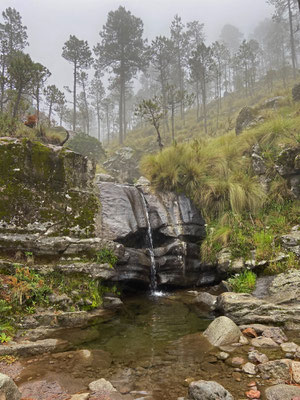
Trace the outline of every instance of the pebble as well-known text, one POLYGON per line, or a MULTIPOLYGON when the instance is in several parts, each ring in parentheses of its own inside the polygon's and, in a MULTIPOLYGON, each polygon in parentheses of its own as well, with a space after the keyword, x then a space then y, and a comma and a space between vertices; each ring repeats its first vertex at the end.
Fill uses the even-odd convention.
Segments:
POLYGON ((255 400, 253 399, 260 399, 261 395, 260 391, 256 390, 251 390, 245 393, 247 397, 247 398, 255 400))
POLYGON ((220 360, 226 360, 229 356, 229 354, 225 352, 221 352, 217 354, 217 358, 220 360))
POLYGON ((253 364, 249 362, 242 366, 243 373, 244 371, 247 374, 251 375, 255 375, 256 373, 256 366, 253 364))
POLYGON ((235 366, 240 366, 244 364, 245 362, 245 360, 241 357, 234 357, 231 362, 232 365, 235 366))

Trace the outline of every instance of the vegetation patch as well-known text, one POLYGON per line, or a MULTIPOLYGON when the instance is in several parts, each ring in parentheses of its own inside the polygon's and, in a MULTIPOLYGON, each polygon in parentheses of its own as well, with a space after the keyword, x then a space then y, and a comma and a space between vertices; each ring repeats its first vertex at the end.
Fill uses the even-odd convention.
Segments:
POLYGON ((232 291, 239 293, 250 293, 254 290, 256 282, 256 275, 252 271, 246 270, 239 274, 236 274, 235 276, 228 279, 228 283, 229 283, 232 289, 232 291))

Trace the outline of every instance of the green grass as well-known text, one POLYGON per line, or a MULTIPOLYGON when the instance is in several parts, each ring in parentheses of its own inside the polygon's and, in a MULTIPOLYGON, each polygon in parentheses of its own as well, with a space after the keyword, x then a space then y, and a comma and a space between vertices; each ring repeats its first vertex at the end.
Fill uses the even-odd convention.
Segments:
POLYGON ((228 279, 228 283, 229 283, 231 287, 233 292, 242 293, 250 293, 254 290, 256 283, 256 275, 252 271, 246 270, 241 273, 234 276, 228 279))

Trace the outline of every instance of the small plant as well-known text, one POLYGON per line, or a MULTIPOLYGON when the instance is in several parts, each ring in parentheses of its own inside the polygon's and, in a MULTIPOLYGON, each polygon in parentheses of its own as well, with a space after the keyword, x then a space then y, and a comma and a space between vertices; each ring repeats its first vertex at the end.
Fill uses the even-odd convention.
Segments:
POLYGON ((274 236, 270 233, 265 231, 254 232, 253 238, 254 244, 256 248, 256 259, 259 261, 263 259, 270 259, 272 256, 274 252, 274 248, 273 244, 274 240, 274 236))
POLYGON ((231 286, 233 291, 239 293, 250 293, 254 290, 256 282, 256 276, 252 271, 246 270, 241 273, 234 276, 228 279, 228 282, 231 286))
POLYGON ((10 342, 12 339, 13 338, 9 336, 5 333, 3 332, 1 333, 0 334, 0 341, 2 344, 10 342))
POLYGON ((118 260, 117 255, 116 257, 112 250, 105 248, 104 248, 97 252, 96 253, 96 262, 101 264, 108 263, 113 268, 117 262, 118 260))

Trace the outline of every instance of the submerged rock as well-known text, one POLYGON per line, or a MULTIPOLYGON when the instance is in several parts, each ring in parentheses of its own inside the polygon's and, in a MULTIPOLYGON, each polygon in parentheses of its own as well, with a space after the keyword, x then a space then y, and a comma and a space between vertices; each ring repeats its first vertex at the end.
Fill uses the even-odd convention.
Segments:
POLYGON ((106 393, 117 392, 117 391, 110 382, 106 380, 103 378, 100 379, 96 381, 94 381, 89 384, 89 388, 92 392, 101 393, 106 393))
POLYGON ((278 384, 280 385, 275 385, 268 388, 267 388, 265 392, 266 400, 290 400, 295 396, 300 396, 300 387, 296 386, 283 384, 278 384))
POLYGON ((234 400, 232 395, 222 386, 216 382, 210 381, 199 380, 199 381, 192 382, 189 386, 189 400, 213 400, 211 399, 220 400, 234 400))

